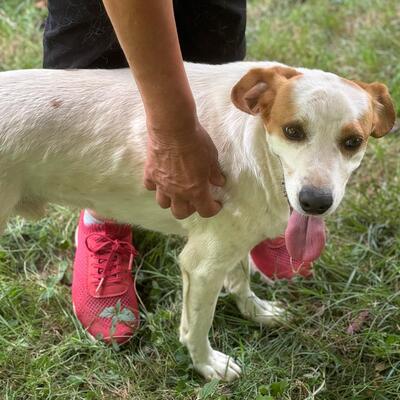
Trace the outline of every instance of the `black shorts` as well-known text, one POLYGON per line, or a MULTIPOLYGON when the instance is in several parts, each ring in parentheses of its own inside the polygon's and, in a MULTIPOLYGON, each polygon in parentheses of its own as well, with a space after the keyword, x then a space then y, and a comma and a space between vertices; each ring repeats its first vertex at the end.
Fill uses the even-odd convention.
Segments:
MULTIPOLYGON (((48 0, 49 13, 45 26, 43 67, 48 68, 122 68, 128 65, 114 32, 101 0, 48 0)), ((246 0, 174 0, 174 11, 182 54, 185 61, 214 64, 218 64, 241 60, 245 57, 246 0)))

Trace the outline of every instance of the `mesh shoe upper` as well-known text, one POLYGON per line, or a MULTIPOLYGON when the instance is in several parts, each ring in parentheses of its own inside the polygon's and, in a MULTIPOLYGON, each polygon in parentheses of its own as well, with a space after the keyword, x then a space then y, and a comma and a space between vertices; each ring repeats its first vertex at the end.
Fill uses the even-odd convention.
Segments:
POLYGON ((304 262, 292 259, 287 250, 284 237, 281 236, 275 239, 268 239, 261 242, 251 250, 250 257, 254 267, 262 274, 271 279, 290 279, 296 275, 300 275, 304 277, 308 277, 312 275, 312 262, 304 262))
POLYGON ((132 335, 138 324, 139 317, 136 294, 131 269, 136 251, 132 245, 132 235, 130 226, 111 223, 97 224, 86 226, 83 222, 83 213, 81 213, 77 234, 77 247, 75 256, 72 289, 72 297, 75 313, 78 319, 87 330, 89 334, 95 337, 102 337, 106 342, 112 338, 117 342, 121 343, 127 341, 132 335), (119 318, 120 312, 127 308, 132 318, 119 318), (109 313, 104 314, 104 309, 109 309, 109 313))

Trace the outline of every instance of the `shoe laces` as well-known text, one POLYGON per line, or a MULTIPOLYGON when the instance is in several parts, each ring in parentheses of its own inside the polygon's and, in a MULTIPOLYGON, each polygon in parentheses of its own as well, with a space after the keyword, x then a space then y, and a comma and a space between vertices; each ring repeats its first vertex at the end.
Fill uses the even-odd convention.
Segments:
POLYGON ((298 263, 297 267, 295 261, 290 255, 290 265, 292 269, 294 274, 298 274, 301 271, 305 264, 305 262, 303 261, 298 262, 298 263))
POLYGON ((98 293, 102 287, 106 285, 107 283, 120 284, 127 273, 130 273, 134 257, 137 255, 137 251, 131 243, 127 241, 110 238, 107 234, 94 232, 88 235, 85 240, 85 244, 88 250, 95 259, 91 274, 98 282, 95 292, 98 293), (129 261, 127 267, 125 261, 129 255, 129 261))

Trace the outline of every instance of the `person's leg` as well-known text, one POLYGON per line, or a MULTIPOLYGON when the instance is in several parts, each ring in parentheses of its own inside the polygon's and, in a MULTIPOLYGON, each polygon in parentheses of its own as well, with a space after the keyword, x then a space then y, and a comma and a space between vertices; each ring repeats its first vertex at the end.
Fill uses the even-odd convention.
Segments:
POLYGON ((103 68, 107 69, 128 67, 127 62, 118 42, 101 0, 48 0, 48 7, 49 13, 46 21, 43 42, 43 68, 61 69, 80 68, 103 68))
MULTIPOLYGON (((135 288, 131 270, 135 250, 132 245, 131 227, 106 221, 93 211, 86 210, 81 212, 76 235, 76 250, 73 274, 72 297, 75 314, 90 336, 100 338, 108 342, 112 339, 119 343, 125 342, 131 338, 137 326, 139 316, 135 288), (112 323, 112 317, 118 306, 121 313, 124 308, 125 322, 112 323), (114 308, 114 313, 105 311, 109 307, 114 308)), ((48 0, 49 15, 46 22, 43 43, 43 68, 61 69, 82 68, 122 68, 128 65, 109 21, 101 0, 48 0)))
POLYGON ((246 0, 204 0, 200 1, 196 0, 174 0, 174 4, 175 16, 182 54, 185 61, 210 64, 220 64, 243 60, 246 52, 246 41, 245 37, 246 23, 246 0))

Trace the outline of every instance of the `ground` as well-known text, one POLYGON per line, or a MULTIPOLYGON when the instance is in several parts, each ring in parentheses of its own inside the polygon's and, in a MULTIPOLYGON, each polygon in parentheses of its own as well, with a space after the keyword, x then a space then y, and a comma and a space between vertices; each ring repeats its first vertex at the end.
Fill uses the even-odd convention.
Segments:
MULTIPOLYGON (((243 379, 229 385, 215 381, 207 384, 191 369, 188 354, 179 343, 177 335, 181 301, 179 271, 176 260, 182 242, 178 239, 135 230, 135 242, 139 250, 137 281, 143 304, 141 328, 132 343, 118 350, 89 340, 74 318, 70 301, 70 275, 73 253, 73 235, 78 211, 52 206, 47 218, 37 222, 28 222, 18 218, 11 220, 5 235, 0 238, 0 399, 236 399, 240 400, 307 399, 340 400, 345 399, 398 399, 400 391, 400 233, 399 130, 390 135, 380 140, 371 139, 368 152, 362 166, 351 180, 343 206, 328 220, 329 236, 326 252, 315 264, 315 278, 306 281, 280 282, 271 288, 254 279, 255 290, 263 298, 285 300, 294 316, 293 320, 281 328, 267 329, 242 319, 229 296, 221 295, 210 341, 219 349, 237 358, 244 367, 243 379)), ((249 5, 248 38, 248 59, 278 60, 289 64, 325 69, 349 78, 385 82, 400 106, 400 3, 396 0, 250 0, 249 5)), ((42 1, 20 0, 0 0, 0 70, 41 67, 41 37, 46 10, 42 1)))

